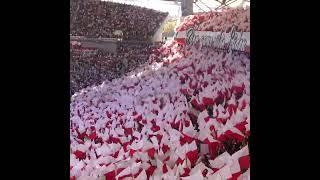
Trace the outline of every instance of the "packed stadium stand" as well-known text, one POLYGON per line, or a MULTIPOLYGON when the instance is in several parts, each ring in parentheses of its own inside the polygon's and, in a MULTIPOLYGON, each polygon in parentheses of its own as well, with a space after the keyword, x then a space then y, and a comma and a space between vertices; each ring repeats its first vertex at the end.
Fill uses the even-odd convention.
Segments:
MULTIPOLYGON (((136 179, 140 180, 155 179, 207 179, 250 180, 250 155, 249 151, 250 123, 250 55, 246 54, 221 51, 210 47, 188 46, 173 39, 156 45, 149 40, 168 14, 136 6, 102 1, 71 0, 71 36, 77 36, 93 38, 112 38, 119 39, 116 53, 105 51, 98 48, 86 48, 78 41, 70 41, 70 89, 71 93, 70 114, 70 179, 76 180, 117 179, 136 179), (113 33, 118 30, 124 32, 120 36, 113 33)), ((194 14, 186 17, 176 26, 175 31, 184 31, 191 27, 199 31, 210 31, 214 32, 227 31, 235 24, 240 32, 250 32, 250 10, 242 8, 225 8, 219 12, 215 11, 194 14)))

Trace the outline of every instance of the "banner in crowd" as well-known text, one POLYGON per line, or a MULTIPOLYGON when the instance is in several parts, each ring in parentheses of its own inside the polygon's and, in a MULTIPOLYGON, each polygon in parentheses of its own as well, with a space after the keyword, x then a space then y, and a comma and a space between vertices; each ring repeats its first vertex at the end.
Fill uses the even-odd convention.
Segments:
POLYGON ((176 33, 175 38, 176 41, 181 44, 188 45, 186 46, 199 45, 201 49, 201 47, 209 47, 222 50, 229 52, 229 51, 246 52, 250 52, 250 32, 238 32, 236 31, 237 27, 233 25, 230 32, 222 32, 200 31, 196 31, 192 28, 191 28, 186 31, 181 31, 176 33))

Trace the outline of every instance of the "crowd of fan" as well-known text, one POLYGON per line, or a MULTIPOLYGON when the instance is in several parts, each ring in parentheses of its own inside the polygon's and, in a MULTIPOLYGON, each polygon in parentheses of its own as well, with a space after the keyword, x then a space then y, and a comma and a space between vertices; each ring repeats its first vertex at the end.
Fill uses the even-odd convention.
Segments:
POLYGON ((146 41, 150 39, 168 14, 149 9, 130 5, 96 0, 98 1, 71 0, 70 5, 70 31, 72 36, 83 36, 91 38, 114 38, 120 36, 114 31, 121 31, 120 35, 124 41, 120 43, 116 53, 112 53, 97 49, 84 49, 81 45, 76 43, 71 45, 70 50, 70 91, 71 95, 89 86, 96 85, 106 80, 111 80, 119 77, 125 73, 133 70, 148 60, 151 52, 151 45, 147 43, 141 43, 141 41, 146 41), (131 43, 136 40, 140 41, 137 43, 131 43))
POLYGON ((133 70, 142 64, 148 61, 150 53, 152 53, 153 45, 146 43, 139 43, 135 44, 123 42, 118 46, 117 53, 113 53, 109 52, 99 49, 87 49, 77 45, 70 47, 70 90, 71 95, 80 90, 89 86, 96 85, 106 80, 111 80, 119 77, 128 72, 133 70))
POLYGON ((210 31, 217 32, 226 31, 230 31, 232 26, 235 25, 237 26, 237 30, 240 31, 246 32, 250 32, 250 8, 227 8, 225 9, 224 9, 220 12, 210 12, 194 14, 187 17, 181 23, 176 29, 176 31, 184 31, 191 27, 195 29, 195 30, 210 31))
POLYGON ((71 0, 70 5, 70 29, 71 35, 76 36, 84 36, 92 38, 112 38, 116 36, 114 33, 116 31, 122 31, 122 35, 123 39, 130 40, 149 40, 154 34, 166 17, 168 13, 159 12, 154 10, 141 7, 124 4, 102 1, 71 0))
POLYGON ((138 180, 155 179, 233 179, 246 180, 250 179, 250 155, 248 146, 250 133, 250 59, 243 55, 226 54, 208 49, 187 48, 185 53, 175 42, 166 44, 157 53, 164 57, 161 63, 153 63, 144 67, 144 71, 137 70, 127 75, 85 90, 72 96, 70 106, 70 179, 124 179, 129 176, 138 180))

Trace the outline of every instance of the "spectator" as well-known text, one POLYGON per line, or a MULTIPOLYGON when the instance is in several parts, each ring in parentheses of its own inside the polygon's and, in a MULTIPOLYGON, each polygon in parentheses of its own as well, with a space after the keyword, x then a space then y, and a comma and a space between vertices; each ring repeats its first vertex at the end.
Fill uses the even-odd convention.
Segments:
POLYGON ((124 33, 120 36, 125 40, 147 40, 154 35, 155 31, 157 30, 168 14, 168 13, 159 12, 154 10, 130 5, 116 3, 103 1, 94 1, 94 2, 82 0, 71 0, 71 6, 70 27, 71 35, 76 36, 85 36, 95 38, 101 37, 108 38, 118 37, 120 35, 117 33, 113 33, 116 31, 121 31, 124 33))
POLYGON ((82 47, 77 42, 71 42, 70 45, 70 81, 71 95, 88 86, 96 85, 106 80, 111 80, 119 77, 128 72, 133 70, 148 61, 153 49, 158 47, 151 47, 151 43, 131 42, 121 42, 118 47, 117 54, 113 53, 105 52, 101 50, 97 49, 86 49, 82 47))

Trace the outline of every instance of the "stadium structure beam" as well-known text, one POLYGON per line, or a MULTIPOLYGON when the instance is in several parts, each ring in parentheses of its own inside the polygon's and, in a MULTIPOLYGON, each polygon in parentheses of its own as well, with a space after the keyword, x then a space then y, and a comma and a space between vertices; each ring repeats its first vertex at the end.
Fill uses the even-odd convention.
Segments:
POLYGON ((193 13, 193 0, 181 0, 181 10, 182 14, 180 15, 185 16, 192 15, 193 13))

